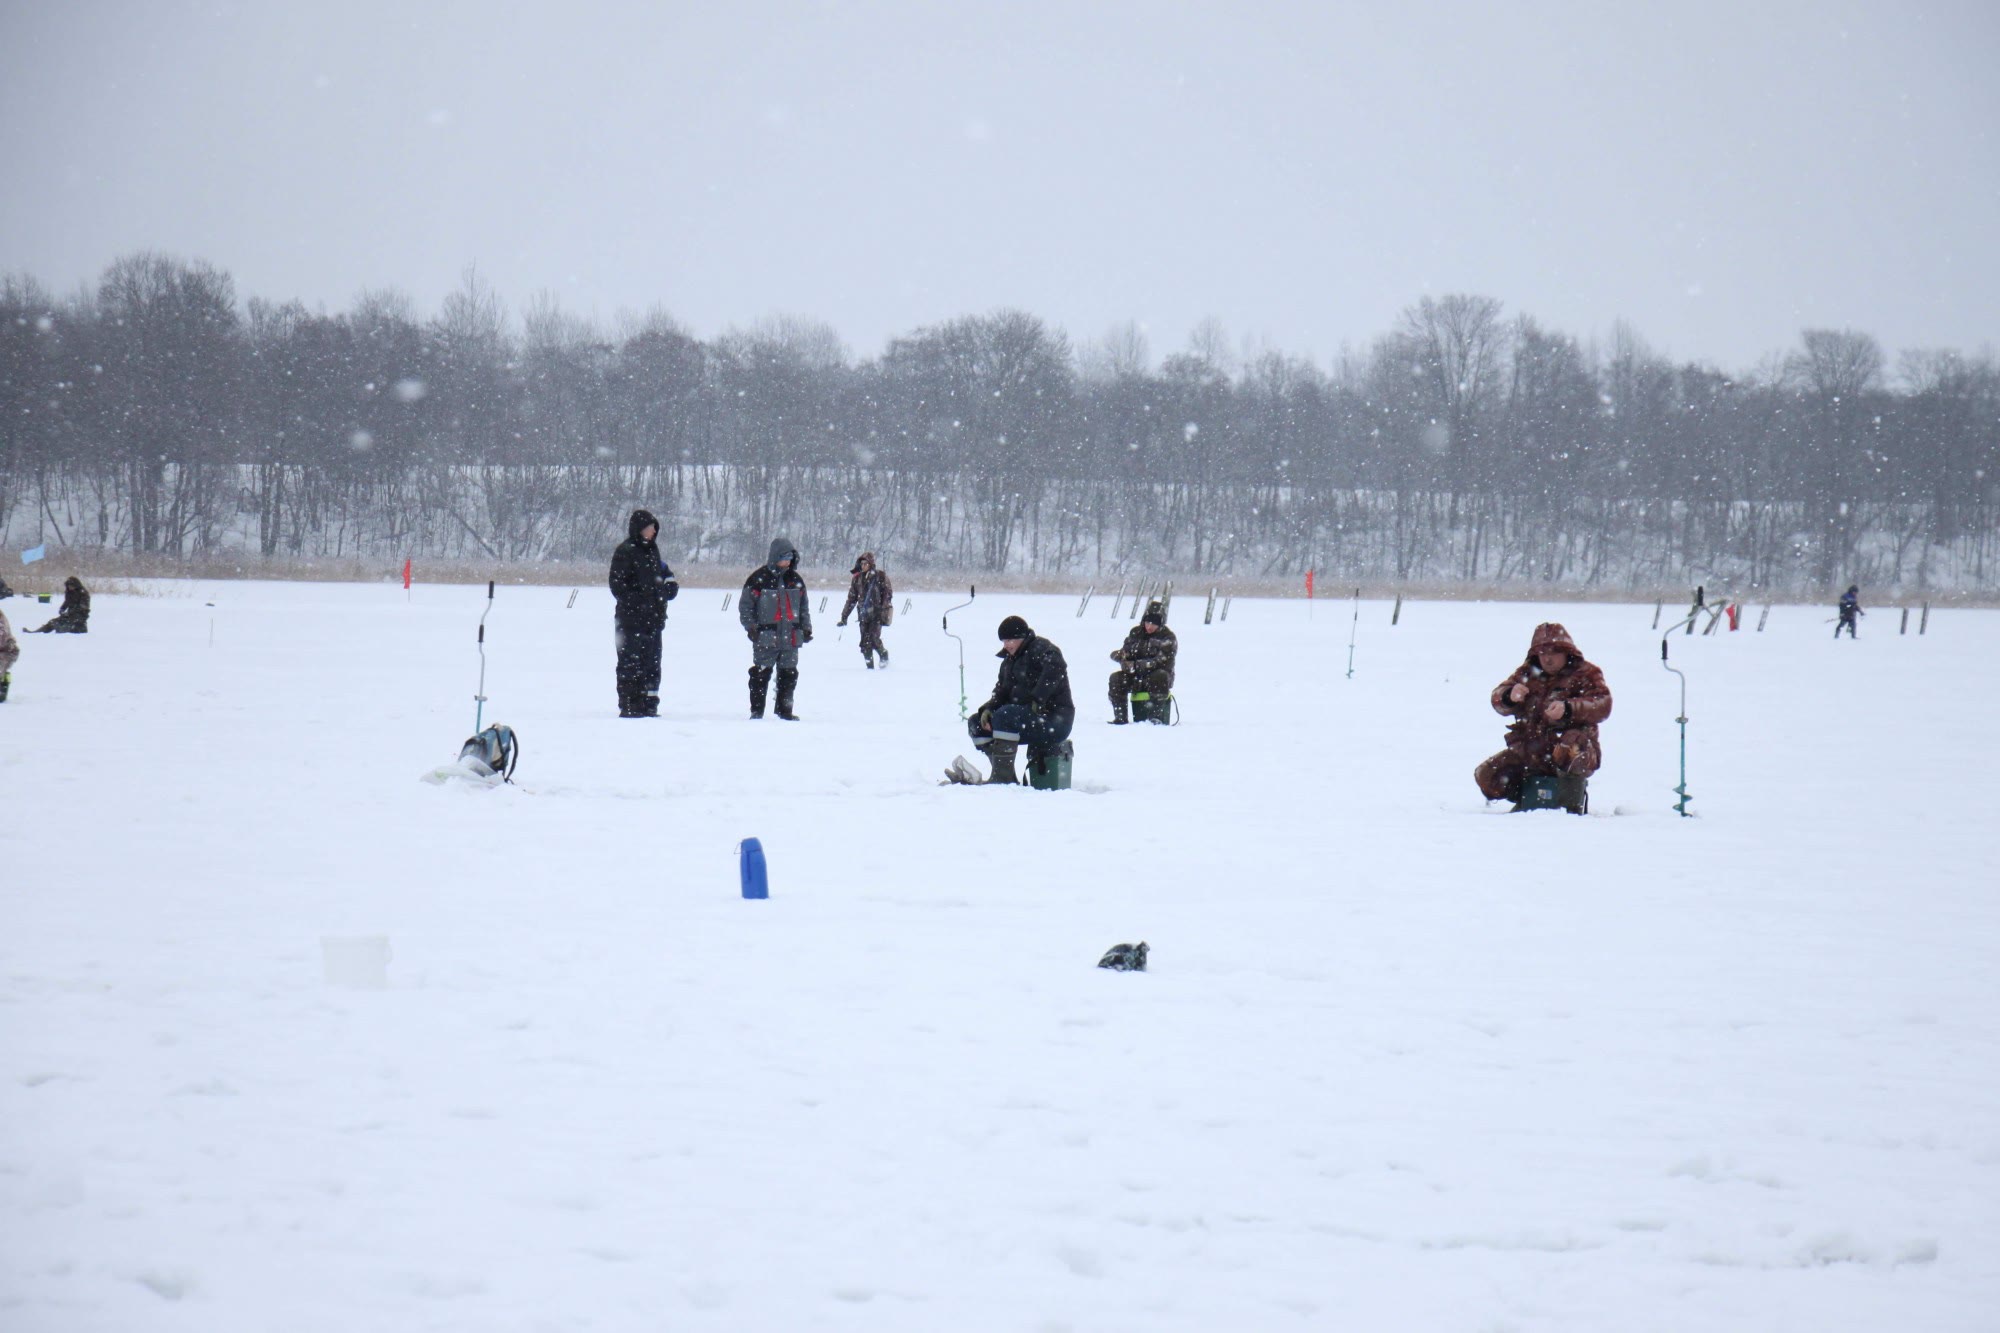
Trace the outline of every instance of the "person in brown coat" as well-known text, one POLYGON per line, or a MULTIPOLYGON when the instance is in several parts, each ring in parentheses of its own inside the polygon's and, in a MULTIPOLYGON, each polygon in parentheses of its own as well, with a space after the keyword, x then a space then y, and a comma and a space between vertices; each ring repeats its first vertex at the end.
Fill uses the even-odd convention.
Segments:
POLYGON ((869 669, 875 669, 874 655, 879 655, 884 669, 890 664, 881 636, 882 627, 890 623, 893 615, 893 588, 887 572, 878 567, 873 552, 862 552, 852 570, 850 591, 838 622, 842 627, 858 609, 860 616, 860 650, 869 669))
POLYGON ((1519 801, 1525 777, 1567 774, 1587 776, 1600 768, 1601 754, 1597 726, 1612 713, 1612 697, 1599 668, 1584 659, 1562 624, 1550 622, 1536 626, 1525 662, 1491 692, 1490 701, 1495 712, 1513 719, 1506 731, 1507 747, 1476 766, 1475 781, 1487 799, 1519 801))

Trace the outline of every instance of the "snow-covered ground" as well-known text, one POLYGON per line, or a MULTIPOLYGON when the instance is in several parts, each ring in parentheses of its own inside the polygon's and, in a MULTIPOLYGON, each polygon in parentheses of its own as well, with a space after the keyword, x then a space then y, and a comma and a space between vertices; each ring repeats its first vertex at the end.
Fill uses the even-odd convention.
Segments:
POLYGON ((599 589, 502 588, 488 622, 488 716, 520 731, 519 790, 422 784, 471 730, 483 588, 161 583, 154 597, 99 596, 87 638, 29 637, 0 732, 0 1329, 105 1331, 612 1330, 1991 1330, 2000 1327, 2000 882, 1992 868, 2000 612, 1946 612, 1904 638, 1885 608, 1836 645, 1820 608, 1777 608, 1767 630, 1673 640, 1689 679, 1691 820, 1674 815, 1678 698, 1646 606, 1447 604, 1363 605, 1349 680, 1350 603, 1238 602, 1223 625, 1181 599, 1183 726, 1107 728, 1106 655, 1127 627, 1102 600, 985 596, 959 616, 972 701, 991 685, 996 621, 1018 611, 1066 650, 1082 712, 1071 793, 936 786, 962 739, 956 645, 938 631, 947 596, 922 594, 889 631, 894 669, 868 673, 830 608, 805 656, 798 725, 744 720, 745 644, 718 591, 684 593, 668 629, 663 719, 614 717, 608 597, 599 589), (1468 775, 1501 736, 1486 699, 1544 617, 1564 620, 1617 695, 1589 818, 1486 809, 1468 775), (329 985, 322 937, 388 936, 386 989, 329 985), (736 846, 754 834, 769 853, 772 899, 739 898, 736 846), (1093 966, 1107 946, 1146 939, 1154 970, 1120 975, 1093 966))

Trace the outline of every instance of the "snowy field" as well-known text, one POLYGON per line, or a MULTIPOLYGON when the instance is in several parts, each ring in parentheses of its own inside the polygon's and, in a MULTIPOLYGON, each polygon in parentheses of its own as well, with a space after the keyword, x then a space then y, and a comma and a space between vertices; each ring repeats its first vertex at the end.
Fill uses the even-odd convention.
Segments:
MULTIPOLYGON (((1363 605, 1349 680, 1350 603, 1238 602, 1223 625, 1181 599, 1183 726, 1107 728, 1106 657, 1129 623, 1069 598, 984 597, 960 616, 972 702, 992 684, 995 623, 1018 611, 1067 653, 1081 710, 1073 792, 939 788, 962 735, 956 650, 928 593, 887 632, 894 669, 867 673, 832 601, 804 658, 798 724, 745 721, 746 643, 717 591, 685 592, 667 630, 663 718, 616 719, 607 594, 503 587, 488 622, 488 714, 522 735, 518 790, 422 784, 471 731, 482 588, 163 583, 152 596, 98 596, 88 637, 31 637, 0 719, 0 1328, 15 1333, 691 1330, 1926 1330, 2000 1329, 2000 899, 1994 861, 2000 612, 1946 611, 1902 638, 1887 607, 1835 645, 1823 608, 1777 608, 1767 630, 1673 640, 1689 679, 1691 820, 1674 815, 1678 698, 1646 606, 1447 604, 1363 605), (1564 621, 1616 693, 1590 817, 1486 809, 1469 772, 1501 739, 1486 699, 1544 617, 1564 621), (322 937, 387 936, 386 988, 329 984, 322 937), (772 899, 739 898, 736 845, 755 834, 769 853, 772 899), (1097 970, 1108 945, 1146 939, 1149 974, 1097 970)), ((8 601, 17 629, 53 611, 8 601)))

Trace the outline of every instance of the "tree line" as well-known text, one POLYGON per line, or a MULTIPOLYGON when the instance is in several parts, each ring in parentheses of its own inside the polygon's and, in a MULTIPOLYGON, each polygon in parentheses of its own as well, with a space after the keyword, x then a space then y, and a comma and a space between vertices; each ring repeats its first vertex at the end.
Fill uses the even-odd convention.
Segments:
POLYGON ((0 531, 10 539, 173 558, 248 552, 268 559, 444 557, 503 563, 602 557, 636 504, 661 515, 663 548, 685 559, 755 563, 776 531, 830 561, 868 545, 902 567, 1099 576, 1138 572, 1290 578, 1309 568, 1352 580, 1634 589, 1697 582, 1813 593, 1843 582, 1991 589, 2000 569, 2000 368, 1991 352, 1906 351, 1893 369, 1869 334, 1816 329, 1748 375, 1660 357, 1627 327, 1590 347, 1481 295, 1424 296, 1368 347, 1325 366, 1275 348, 1233 349, 1213 321, 1156 364, 1143 333, 1129 323, 1079 346, 1032 314, 1007 309, 923 327, 858 361, 824 323, 777 317, 703 341, 658 310, 608 332, 539 296, 513 317, 475 272, 426 319, 396 292, 365 292, 340 314, 237 296, 231 276, 213 266, 145 252, 114 261, 94 289, 57 300, 30 276, 0 278, 0 531))

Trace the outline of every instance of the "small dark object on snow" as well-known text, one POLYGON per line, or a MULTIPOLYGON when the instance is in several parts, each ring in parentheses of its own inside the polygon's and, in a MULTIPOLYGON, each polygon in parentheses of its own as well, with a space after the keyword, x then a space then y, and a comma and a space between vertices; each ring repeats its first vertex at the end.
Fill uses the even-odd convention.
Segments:
POLYGON ((1097 965, 1101 968, 1122 971, 1145 971, 1147 967, 1148 945, 1143 941, 1137 944, 1118 944, 1106 952, 1097 965))

